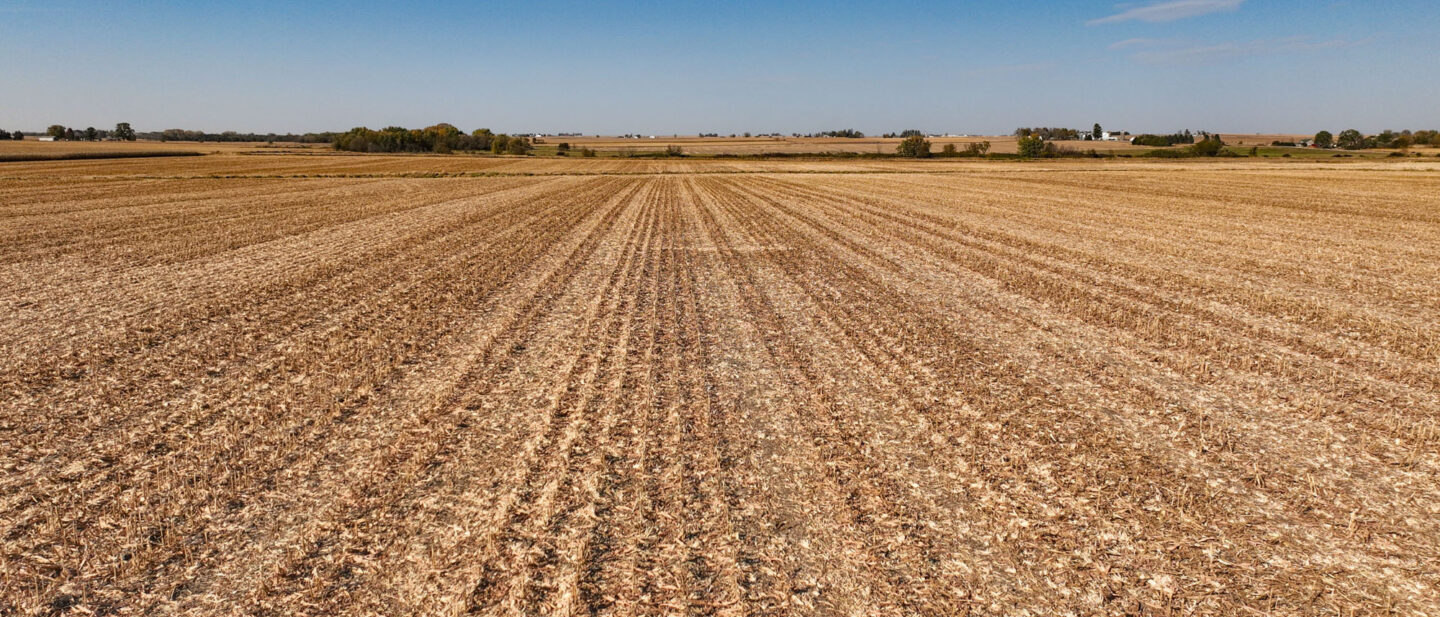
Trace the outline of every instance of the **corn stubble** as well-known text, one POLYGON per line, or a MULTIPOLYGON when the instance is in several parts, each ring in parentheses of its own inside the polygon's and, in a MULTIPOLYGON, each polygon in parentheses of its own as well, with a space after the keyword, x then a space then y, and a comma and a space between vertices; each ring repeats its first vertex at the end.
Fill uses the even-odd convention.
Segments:
POLYGON ((1440 428, 1440 181, 1434 174, 1366 168, 1164 166, 820 164, 522 162, 539 175, 417 178, 426 158, 252 157, 26 164, 0 178, 0 605, 0 614, 968 615, 973 614, 1425 615, 1440 612, 1440 428))

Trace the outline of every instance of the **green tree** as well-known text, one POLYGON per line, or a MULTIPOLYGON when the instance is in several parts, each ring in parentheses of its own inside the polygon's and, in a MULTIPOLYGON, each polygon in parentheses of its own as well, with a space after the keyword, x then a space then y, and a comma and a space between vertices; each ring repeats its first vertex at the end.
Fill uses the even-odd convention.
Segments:
POLYGON ((897 147, 896 151, 899 156, 911 158, 926 158, 931 156, 931 143, 921 135, 911 135, 903 139, 897 147))
POLYGON ((20 130, 15 130, 12 135, 13 140, 24 140, 25 136, 20 130))
POLYGON ((449 153, 459 146, 459 141, 463 134, 459 129, 447 123, 439 123, 420 130, 419 141, 422 146, 436 153, 449 153))
POLYGON ((58 125, 51 125, 47 127, 46 134, 48 136, 57 139, 63 139, 66 131, 66 127, 56 124, 58 125))
POLYGON ((98 136, 97 130, 93 127, 87 127, 84 131, 84 136, 85 140, 89 141, 93 141, 97 140, 98 136))
POLYGON ((1329 131, 1321 130, 1314 135, 1313 141, 1315 145, 1321 148, 1330 148, 1334 143, 1334 136, 1329 131))
POLYGON ((1037 136, 1031 135, 1027 135, 1020 138, 1017 142, 1017 151, 1020 156, 1024 158, 1038 158, 1043 154, 1045 144, 1043 139, 1037 136))
POLYGON ((12 138, 10 132, 5 130, 0 130, 0 140, 9 140, 12 138))
POLYGON ((946 143, 942 149, 942 155, 949 157, 958 156, 957 146, 953 143, 946 143))
POLYGON ((490 129, 486 128, 480 128, 471 133, 471 142, 470 149, 477 150, 490 150, 492 146, 494 135, 490 129))
POLYGON ((528 140, 523 137, 512 137, 507 141, 506 148, 506 154, 524 155, 528 154, 533 148, 528 140))
POLYGON ((1351 150, 1357 150, 1365 148, 1366 144, 1366 140, 1363 134, 1354 129, 1348 129, 1341 132, 1336 139, 1336 145, 1342 149, 1351 150))
POLYGON ((491 151, 495 154, 501 154, 505 153, 509 142, 511 138, 506 134, 500 134, 494 136, 491 142, 491 151))
POLYGON ((1224 142, 1217 135, 1207 137, 1189 147, 1190 152, 1196 156, 1202 156, 1213 157, 1219 155, 1224 146, 1224 142))
POLYGON ((1103 135, 1103 131, 1101 126, 1099 123, 1095 123, 1092 129, 1091 136, 1093 140, 1098 140, 1102 139, 1103 135))

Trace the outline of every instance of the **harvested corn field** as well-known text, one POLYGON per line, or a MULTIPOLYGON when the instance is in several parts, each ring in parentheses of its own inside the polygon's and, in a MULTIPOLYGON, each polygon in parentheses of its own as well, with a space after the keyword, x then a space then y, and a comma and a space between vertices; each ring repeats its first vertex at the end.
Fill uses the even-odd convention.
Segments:
MULTIPOLYGON (((0 171, 0 614, 964 615, 968 614, 1429 615, 1440 605, 1440 175, 1397 167, 1156 165, 828 164, 823 174, 652 161, 630 171, 547 162, 544 176, 299 178, 302 161, 358 165, 365 157, 235 156, 255 174, 214 177, 215 158, 20 164, 0 171)), ((430 157, 372 159, 419 170, 430 157)))

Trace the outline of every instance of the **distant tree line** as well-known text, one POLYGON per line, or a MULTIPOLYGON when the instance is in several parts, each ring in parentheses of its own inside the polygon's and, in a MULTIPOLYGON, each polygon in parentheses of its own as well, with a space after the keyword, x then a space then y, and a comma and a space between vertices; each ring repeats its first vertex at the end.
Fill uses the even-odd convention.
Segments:
POLYGON ((583 147, 574 150, 569 142, 560 142, 556 148, 556 156, 569 156, 572 151, 577 152, 583 157, 595 157, 597 153, 594 149, 583 147))
POLYGON ((1196 140, 1194 135, 1189 129, 1183 131, 1165 135, 1151 134, 1142 134, 1131 138, 1130 143, 1137 145, 1152 147, 1167 147, 1179 144, 1194 144, 1196 140))
MULTIPOLYGON (((57 140, 76 141, 118 140, 129 141, 136 141, 136 134, 129 123, 122 122, 117 124, 113 131, 100 130, 93 127, 88 127, 84 129, 77 129, 57 124, 48 126, 45 135, 57 140)), ((11 139, 23 139, 23 135, 18 131, 12 135, 11 139)))
POLYGON ((842 130, 836 130, 826 131, 804 135, 806 137, 823 137, 846 138, 864 138, 865 134, 859 130, 851 129, 844 129, 842 130))
POLYGON ((963 150, 957 148, 956 144, 951 143, 944 146, 939 156, 950 157, 985 157, 991 148, 991 144, 988 140, 979 142, 971 142, 966 144, 963 150))
POLYGON ((256 133, 244 133, 233 131, 226 131, 219 133, 208 133, 203 131, 179 129, 163 129, 165 130, 139 133, 139 138, 164 142, 173 141, 220 142, 278 142, 301 143, 330 143, 337 133, 327 132, 298 134, 256 133))
POLYGON ((22 132, 18 130, 13 132, 14 133, 1 129, 0 130, 0 140, 23 140, 24 136, 22 132))
POLYGON ((917 129, 907 129, 897 133, 886 133, 881 136, 884 138, 897 138, 906 139, 914 137, 924 137, 925 133, 917 129))
MULTIPOLYGON (((904 138, 896 147, 896 156, 910 158, 929 158, 937 155, 932 152, 932 143, 922 135, 913 134, 904 138)), ((938 155, 942 157, 985 157, 991 148, 991 143, 987 141, 966 143, 963 150, 957 148, 956 144, 946 144, 938 155)))
POLYGON ((458 151, 487 151, 499 154, 528 154, 534 149, 531 142, 527 137, 493 133, 490 129, 482 128, 467 134, 447 122, 420 129, 408 129, 401 127, 388 127, 377 131, 363 127, 357 127, 335 137, 332 142, 337 150, 357 152, 424 152, 447 153, 458 151))
MULTIPOLYGON (((1146 152, 1143 156, 1158 158, 1177 158, 1210 157, 1222 156, 1226 157, 1241 156, 1237 153, 1225 149, 1225 143, 1218 134, 1200 132, 1200 139, 1186 148, 1153 150, 1146 152)), ((1258 148, 1251 148, 1250 156, 1258 156, 1258 148)))
POLYGON ((1023 138, 1029 136, 1037 137, 1044 141, 1069 140, 1077 140, 1081 139, 1081 132, 1075 129, 1055 127, 1022 127, 1016 129, 1012 134, 1018 138, 1023 138))
POLYGON ((1399 131, 1387 130, 1375 135, 1367 136, 1355 129, 1346 129, 1337 136, 1327 131, 1320 131, 1314 137, 1314 145, 1323 148, 1337 147, 1348 150, 1358 150, 1372 148, 1388 148, 1405 149, 1418 145, 1427 145, 1440 147, 1440 131, 1432 130, 1405 130, 1399 131))

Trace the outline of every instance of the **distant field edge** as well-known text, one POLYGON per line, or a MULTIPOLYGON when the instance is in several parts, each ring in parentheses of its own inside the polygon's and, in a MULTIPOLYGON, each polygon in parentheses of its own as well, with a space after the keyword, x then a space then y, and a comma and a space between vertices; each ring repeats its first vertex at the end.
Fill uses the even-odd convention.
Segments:
POLYGON ((166 157, 202 156, 206 153, 194 151, 123 151, 121 152, 85 152, 49 153, 0 154, 0 163, 15 162, 77 160, 96 159, 145 158, 166 157))

